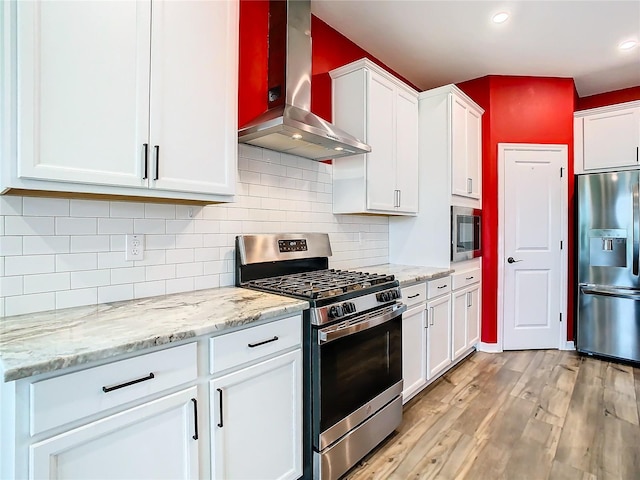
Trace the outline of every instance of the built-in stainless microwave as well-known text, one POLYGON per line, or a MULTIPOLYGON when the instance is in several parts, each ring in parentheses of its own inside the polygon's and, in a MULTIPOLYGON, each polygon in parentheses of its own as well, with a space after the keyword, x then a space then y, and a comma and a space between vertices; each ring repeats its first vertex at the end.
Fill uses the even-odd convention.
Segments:
POLYGON ((467 207, 453 206, 451 208, 451 262, 457 262, 474 258, 481 257, 482 253, 481 246, 481 210, 467 207))

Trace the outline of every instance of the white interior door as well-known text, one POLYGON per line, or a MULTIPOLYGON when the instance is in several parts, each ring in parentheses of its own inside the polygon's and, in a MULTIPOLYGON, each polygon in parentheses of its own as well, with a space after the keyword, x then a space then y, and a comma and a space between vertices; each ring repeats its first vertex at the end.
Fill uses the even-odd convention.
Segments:
POLYGON ((503 346, 505 350, 559 348, 563 292, 563 261, 562 248, 566 243, 563 223, 567 202, 563 187, 566 178, 562 172, 567 160, 566 147, 560 146, 518 146, 500 145, 504 169, 503 186, 503 217, 502 228, 504 243, 502 263, 503 273, 503 346))

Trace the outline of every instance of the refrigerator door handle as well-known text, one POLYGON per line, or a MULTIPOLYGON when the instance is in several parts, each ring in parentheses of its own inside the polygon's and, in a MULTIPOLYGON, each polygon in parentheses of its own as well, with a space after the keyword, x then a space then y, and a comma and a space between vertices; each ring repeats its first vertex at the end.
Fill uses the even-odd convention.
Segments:
POLYGON ((586 294, 606 296, 611 297, 631 299, 631 300, 640 301, 640 290, 634 290, 614 288, 606 288, 590 287, 582 286, 581 289, 582 293, 586 294))
POLYGON ((633 187, 633 256, 632 267, 633 275, 638 276, 640 268, 640 191, 640 183, 635 183, 633 187))

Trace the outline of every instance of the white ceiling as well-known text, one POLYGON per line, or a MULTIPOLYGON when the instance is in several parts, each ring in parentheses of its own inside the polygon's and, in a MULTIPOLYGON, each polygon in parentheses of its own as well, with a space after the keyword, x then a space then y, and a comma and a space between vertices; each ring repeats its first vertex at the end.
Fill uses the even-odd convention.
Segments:
POLYGON ((567 1, 544 0, 528 1, 483 1, 331 0, 312 0, 312 13, 420 88, 425 89, 472 79, 491 74, 562 77, 573 77, 580 97, 640 85, 640 45, 624 53, 616 47, 622 41, 629 39, 640 40, 640 1, 589 0, 567 1), (512 15, 504 24, 491 23, 492 15, 500 11, 508 11, 512 15))

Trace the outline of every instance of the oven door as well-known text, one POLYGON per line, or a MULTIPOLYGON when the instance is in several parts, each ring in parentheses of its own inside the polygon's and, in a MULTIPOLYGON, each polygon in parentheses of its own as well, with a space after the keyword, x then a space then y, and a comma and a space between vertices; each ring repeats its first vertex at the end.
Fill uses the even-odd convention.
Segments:
POLYGON ((318 452, 328 446, 375 413, 399 395, 402 390, 402 314, 407 307, 399 302, 392 306, 320 329, 314 329, 313 356, 313 429, 314 445, 318 452))

